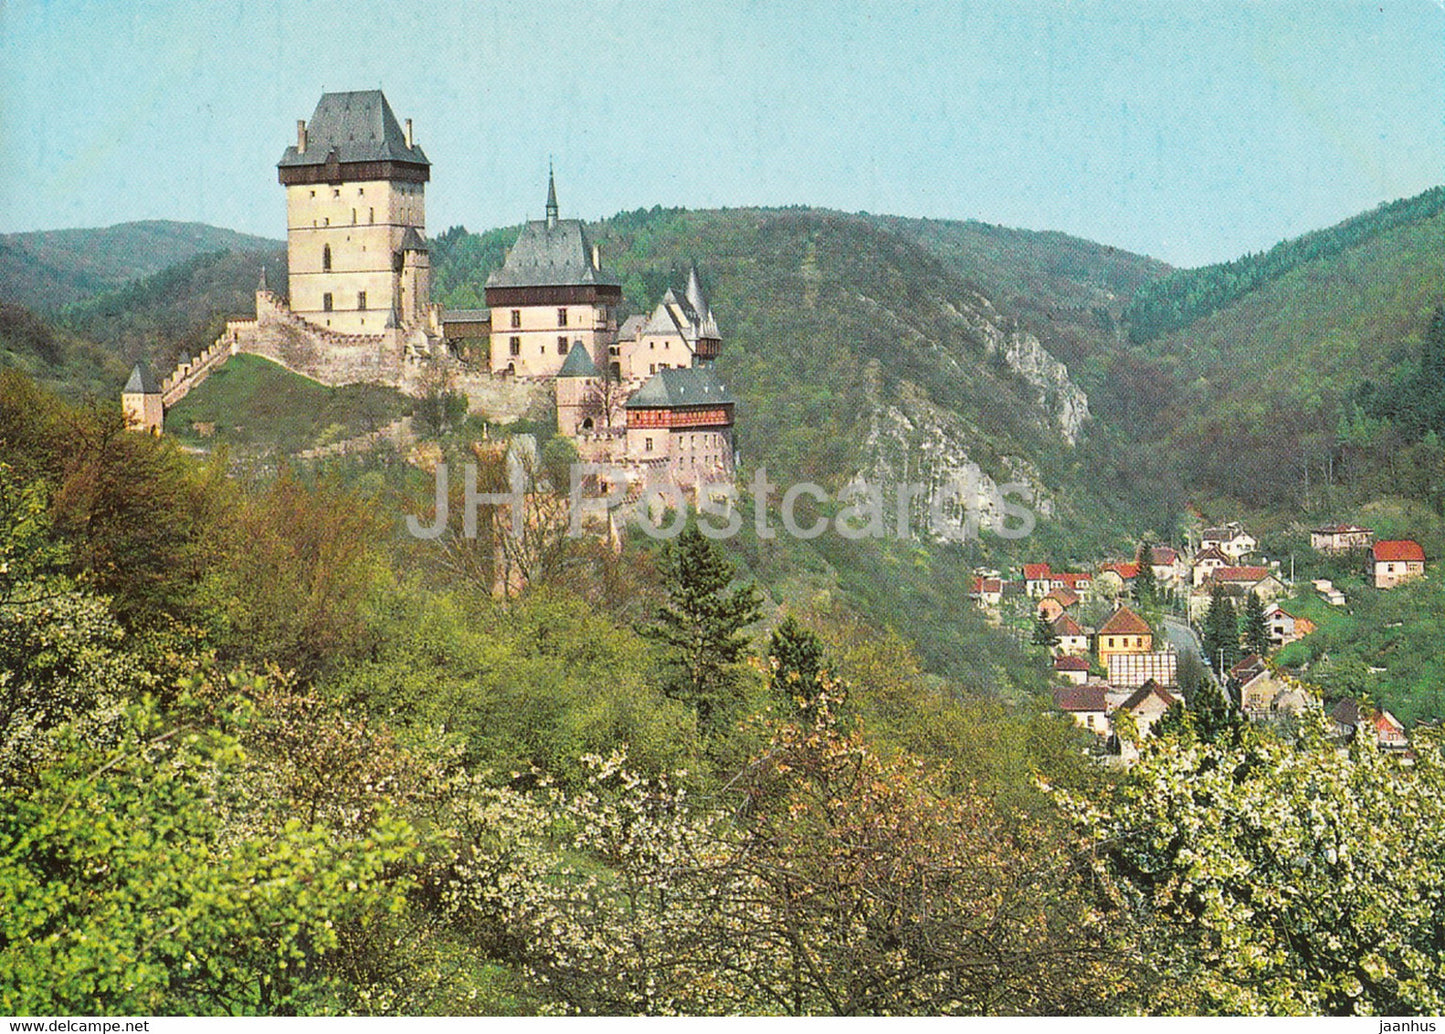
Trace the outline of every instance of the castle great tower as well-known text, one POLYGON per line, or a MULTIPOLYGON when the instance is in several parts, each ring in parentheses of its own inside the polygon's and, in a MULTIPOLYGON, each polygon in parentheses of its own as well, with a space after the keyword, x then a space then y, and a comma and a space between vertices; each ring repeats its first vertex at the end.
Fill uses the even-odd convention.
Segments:
POLYGON ((402 128, 381 90, 323 93, 309 122, 298 120, 296 145, 287 148, 278 165, 278 176, 287 193, 289 297, 291 311, 317 325, 344 334, 379 334, 388 326, 409 327, 425 320, 429 304, 429 264, 424 223, 424 187, 429 178, 429 161, 414 141, 410 118, 402 128))

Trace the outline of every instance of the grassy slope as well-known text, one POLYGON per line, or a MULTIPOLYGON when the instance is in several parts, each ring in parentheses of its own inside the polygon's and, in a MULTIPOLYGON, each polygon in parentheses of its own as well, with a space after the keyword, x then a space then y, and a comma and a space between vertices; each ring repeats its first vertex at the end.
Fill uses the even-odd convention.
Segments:
POLYGON ((70 398, 92 395, 109 398, 129 372, 115 355, 99 345, 63 328, 54 327, 23 307, 0 302, 0 368, 18 369, 48 388, 70 398))
POLYGON ((136 279, 150 275, 199 254, 218 251, 268 251, 281 247, 280 242, 196 223, 155 220, 119 224, 104 228, 74 229, 0 235, 0 299, 50 311, 136 279))
POLYGON ((351 385, 338 388, 325 387, 260 357, 242 354, 232 357, 166 414, 166 432, 189 444, 211 446, 226 444, 241 452, 272 452, 289 453, 363 434, 381 427, 406 412, 410 401, 394 389, 373 385, 351 385), (214 435, 203 436, 193 425, 199 423, 214 424, 214 435))

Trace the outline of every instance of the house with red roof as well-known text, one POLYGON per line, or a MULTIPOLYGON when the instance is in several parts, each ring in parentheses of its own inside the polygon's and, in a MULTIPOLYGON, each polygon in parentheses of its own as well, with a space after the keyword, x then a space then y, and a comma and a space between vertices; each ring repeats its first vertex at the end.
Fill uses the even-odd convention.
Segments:
POLYGON ((1175 589, 1183 584, 1188 575, 1188 567, 1180 553, 1171 547, 1161 546, 1151 546, 1150 566, 1158 583, 1175 589))
POLYGON ((1109 657, 1118 654, 1137 654, 1148 653, 1153 650, 1153 631, 1145 620, 1126 606, 1120 606, 1115 612, 1098 630, 1096 635, 1099 660, 1106 668, 1109 664, 1109 657))
POLYGON ((981 607, 992 608, 998 607, 1002 601, 1004 590, 1004 584, 1001 579, 995 578, 975 577, 972 590, 970 596, 976 600, 981 607))
POLYGON ((1079 603, 1079 597, 1068 588, 1054 588, 1040 600, 1037 609, 1039 616, 1051 623, 1055 621, 1069 609, 1079 603))
POLYGON ((1213 568, 1205 579, 1205 586, 1222 585, 1233 594, 1241 597, 1251 592, 1267 603, 1287 592, 1284 583, 1270 568, 1261 566, 1226 566, 1213 568))
POLYGON ((1235 563, 1256 550, 1258 543, 1256 539, 1245 531, 1241 523, 1234 520, 1221 527, 1205 528, 1201 534, 1201 548, 1206 549, 1212 547, 1217 548, 1235 563))
POLYGON ((1085 683, 1059 687, 1054 690, 1054 706, 1072 717, 1082 727, 1102 737, 1110 735, 1112 731, 1108 716, 1109 707, 1107 698, 1108 686, 1102 683, 1085 683))
POLYGON ((1062 680, 1076 684, 1082 684, 1088 681, 1090 665, 1086 657, 1066 654, 1061 654, 1053 658, 1053 667, 1056 676, 1062 680))
POLYGON ((1083 656, 1089 654, 1090 638, 1088 630, 1079 624, 1071 615, 1065 613, 1060 615, 1052 623, 1052 630, 1058 637, 1057 651, 1063 654, 1083 656))
POLYGON ((1276 602, 1266 607, 1264 616, 1271 644, 1277 648, 1296 641, 1316 630, 1317 626, 1313 620, 1295 613, 1292 607, 1276 602))
POLYGON ((1199 587, 1214 569, 1233 565, 1234 560, 1216 547, 1210 546, 1202 548, 1196 552, 1191 560, 1192 584, 1199 587))
POLYGON ((1425 572, 1425 557, 1422 547, 1414 540, 1383 540, 1375 544, 1372 550, 1374 583, 1377 588, 1387 589, 1417 578, 1423 577, 1425 572))
POLYGON ((1137 579, 1139 564, 1130 562, 1111 562, 1101 566, 1096 576, 1096 581, 1102 594, 1111 597, 1117 597, 1133 586, 1137 579))

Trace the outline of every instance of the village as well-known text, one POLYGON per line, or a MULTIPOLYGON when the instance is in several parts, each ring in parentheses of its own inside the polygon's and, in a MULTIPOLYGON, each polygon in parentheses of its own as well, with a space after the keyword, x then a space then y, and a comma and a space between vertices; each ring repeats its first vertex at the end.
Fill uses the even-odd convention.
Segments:
MULTIPOLYGON (((1010 578, 996 570, 977 570, 971 597, 990 620, 1052 655, 1054 707, 1096 736, 1100 756, 1131 761, 1153 727, 1173 708, 1187 706, 1207 680, 1245 719, 1285 729, 1306 709, 1326 705, 1315 689, 1274 662, 1276 652, 1317 632, 1318 622, 1307 611, 1348 606, 1344 592, 1327 577, 1294 581, 1293 571, 1260 554, 1260 542, 1235 520, 1220 526, 1202 528, 1192 549, 1143 544, 1132 560, 1108 560, 1085 570, 1057 570, 1047 561, 1024 563, 1010 578)), ((1366 591, 1382 592, 1425 576, 1425 555, 1419 542, 1407 539, 1377 540, 1373 530, 1356 524, 1332 524, 1310 530, 1310 549, 1313 555, 1358 566, 1366 591)), ((1385 750, 1408 751, 1409 742, 1404 725, 1387 710, 1350 696, 1329 702, 1328 718, 1342 743, 1363 735, 1385 750)))

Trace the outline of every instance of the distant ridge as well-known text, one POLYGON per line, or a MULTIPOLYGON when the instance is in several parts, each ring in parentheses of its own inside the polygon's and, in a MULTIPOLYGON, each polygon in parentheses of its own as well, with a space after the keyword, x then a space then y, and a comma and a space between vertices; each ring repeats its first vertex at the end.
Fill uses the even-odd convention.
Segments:
POLYGON ((1436 186, 1415 196, 1379 205, 1376 209, 1351 217, 1331 227, 1280 242, 1265 252, 1249 254, 1228 262, 1177 271, 1139 288, 1123 315, 1131 344, 1141 344, 1200 320, 1308 262, 1326 259, 1389 230, 1425 222, 1445 210, 1445 186, 1436 186))
POLYGON ((284 246, 282 242, 197 223, 147 219, 100 228, 81 228, 0 235, 0 300, 42 311, 56 311, 62 307, 160 271, 201 254, 216 252, 269 252, 284 246))

